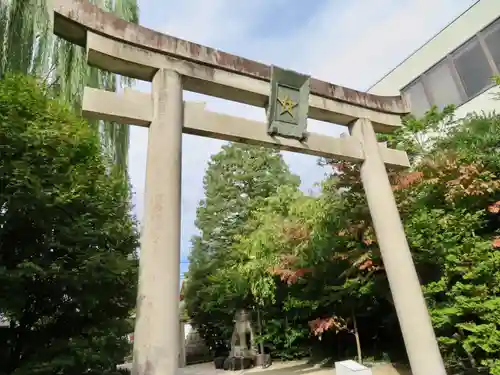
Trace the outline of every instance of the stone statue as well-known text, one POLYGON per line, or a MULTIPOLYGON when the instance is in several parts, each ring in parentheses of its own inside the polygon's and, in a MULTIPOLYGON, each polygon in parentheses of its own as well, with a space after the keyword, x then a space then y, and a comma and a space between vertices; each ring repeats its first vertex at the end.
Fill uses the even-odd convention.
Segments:
MULTIPOLYGON (((254 337, 251 322, 250 315, 246 310, 242 309, 236 312, 234 320, 235 324, 231 339, 231 347, 229 356, 223 361, 223 370, 240 370, 249 368, 253 366, 256 353, 254 347, 254 337)), ((215 363, 217 369, 219 364, 217 357, 215 363)))
POLYGON ((234 320, 235 324, 231 340, 231 348, 230 357, 254 357, 256 353, 254 346, 254 336, 251 324, 251 317, 249 312, 243 309, 236 311, 234 320))
POLYGON ((216 369, 233 370, 231 371, 246 369, 258 365, 265 368, 272 364, 270 354, 265 354, 261 348, 262 353, 259 353, 255 345, 254 334, 251 323, 251 314, 244 309, 240 309, 235 313, 234 322, 234 327, 231 339, 230 348, 230 352, 228 357, 215 357, 214 364, 216 369))

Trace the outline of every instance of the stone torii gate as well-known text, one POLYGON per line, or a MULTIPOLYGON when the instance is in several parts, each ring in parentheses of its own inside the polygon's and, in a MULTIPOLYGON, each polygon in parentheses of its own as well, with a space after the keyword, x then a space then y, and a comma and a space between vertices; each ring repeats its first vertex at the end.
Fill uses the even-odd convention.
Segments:
POLYGON ((409 106, 401 96, 381 97, 357 91, 249 60, 163 34, 122 20, 92 5, 86 0, 51 0, 54 7, 54 34, 87 49, 88 64, 121 75, 152 82, 151 95, 127 89, 123 94, 86 88, 82 105, 84 116, 149 127, 144 220, 142 229, 137 321, 135 330, 133 375, 174 375, 178 371, 179 339, 179 319, 178 315, 181 200, 181 143, 182 133, 272 147, 313 155, 361 162, 361 176, 412 370, 414 375, 445 375, 444 367, 385 167, 407 167, 409 163, 405 152, 389 149, 377 142, 376 132, 389 132, 401 125, 400 117, 409 112, 409 106), (183 102, 183 89, 268 109, 268 124, 207 111, 202 103, 183 102), (350 136, 337 138, 306 132, 307 118, 349 126, 350 136))

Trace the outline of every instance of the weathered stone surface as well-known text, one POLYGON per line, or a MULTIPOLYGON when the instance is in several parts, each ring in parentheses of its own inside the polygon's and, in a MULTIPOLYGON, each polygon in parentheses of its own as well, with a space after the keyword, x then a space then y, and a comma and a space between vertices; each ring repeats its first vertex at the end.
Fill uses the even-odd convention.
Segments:
MULTIPOLYGON (((264 108, 268 105, 271 91, 269 82, 236 72, 232 72, 216 67, 209 67, 205 65, 136 46, 124 41, 119 41, 87 30, 86 42, 87 58, 89 65, 121 75, 142 80, 151 81, 158 70, 163 69, 176 71, 183 76, 183 88, 189 91, 264 108)), ((401 116, 398 114, 383 112, 330 98, 309 94, 308 118, 343 125, 347 125, 359 118, 369 118, 378 132, 389 132, 401 126, 401 116)))
POLYGON ((272 66, 271 91, 268 108, 268 133, 296 139, 303 140, 307 138, 307 123, 309 103, 310 83, 310 77, 298 73, 272 66))
MULTIPOLYGON (((329 158, 333 157, 354 162, 360 162, 364 159, 360 141, 349 136, 337 138, 315 133, 309 133, 307 139, 301 142, 295 139, 279 138, 267 134, 266 129, 267 125, 261 122, 209 111, 204 108, 204 103, 192 102, 184 102, 184 116, 183 133, 214 138, 227 141, 242 142, 255 145, 271 147, 278 147, 283 150, 329 158)), ((128 89, 122 94, 86 87, 84 92, 82 109, 85 116, 89 118, 101 119, 126 124, 149 126, 153 117, 152 100, 150 94, 128 89)), ((380 143, 380 151, 385 164, 392 168, 405 168, 409 166, 409 161, 407 155, 404 151, 388 148, 380 143)))
MULTIPOLYGON (((211 48, 163 34, 141 26, 129 23, 93 5, 87 0, 52 0, 55 12, 54 19, 54 30, 56 34, 72 42, 84 47, 86 42, 86 30, 91 30, 97 33, 109 36, 117 40, 129 43, 172 56, 204 64, 209 67, 220 68, 229 71, 261 79, 270 82, 270 66, 211 48)), ((410 112, 408 103, 400 96, 379 96, 351 89, 316 79, 311 79, 311 93, 319 96, 385 112, 403 115, 410 112)))

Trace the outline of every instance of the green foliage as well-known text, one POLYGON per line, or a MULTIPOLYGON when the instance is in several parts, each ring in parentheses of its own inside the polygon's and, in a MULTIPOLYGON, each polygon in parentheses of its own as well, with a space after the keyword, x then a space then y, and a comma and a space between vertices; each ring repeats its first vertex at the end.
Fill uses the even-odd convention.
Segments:
POLYGON ((432 319, 449 366, 455 368, 488 366, 492 372, 500 370, 494 360, 500 356, 500 317, 498 308, 500 304, 500 251, 494 241, 500 230, 498 214, 492 206, 500 197, 500 155, 493 151, 500 141, 500 116, 472 115, 450 131, 448 135, 436 142, 435 148, 431 154, 432 162, 422 163, 420 170, 423 174, 423 182, 404 193, 404 200, 411 202, 412 213, 406 214, 405 224, 408 236, 426 282, 424 289, 429 303, 432 319))
MULTIPOLYGON (((87 86, 105 89, 109 91, 115 91, 118 85, 129 86, 133 80, 126 78, 120 78, 113 74, 88 66, 85 49, 68 42, 57 37, 53 34, 53 28, 50 22, 52 9, 48 9, 49 2, 45 0, 0 0, 0 78, 7 72, 31 74, 40 78, 48 83, 52 93, 60 97, 63 102, 70 103, 76 108, 80 108, 83 94, 83 88, 87 86)), ((93 124, 96 128, 101 126, 102 145, 111 153, 114 160, 122 169, 122 173, 126 173, 129 139, 129 126, 112 123, 100 123, 94 120, 93 124)), ((138 23, 139 13, 137 0, 90 0, 90 2, 130 22, 138 23)))
POLYGON ((436 106, 432 107, 423 118, 417 118, 410 114, 403 121, 405 125, 398 129, 393 133, 379 134, 378 137, 381 142, 387 142, 388 147, 405 151, 408 155, 411 162, 413 163, 417 162, 419 157, 433 149, 435 141, 443 139, 453 128, 455 123, 454 114, 455 107, 451 105, 444 108, 443 111, 439 111, 436 106))
MULTIPOLYGON (((289 358, 318 354, 344 359, 356 355, 355 333, 359 334, 363 356, 397 361, 405 359, 404 347, 385 272, 359 176, 359 165, 324 159, 321 164, 332 166, 332 174, 324 181, 320 196, 311 197, 300 192, 295 185, 283 186, 251 204, 237 220, 219 220, 193 248, 193 262, 205 265, 204 274, 198 274, 195 279, 205 278, 219 284, 208 291, 191 281, 192 314, 202 314, 230 330, 233 324, 214 315, 221 306, 258 305, 263 319, 263 335, 259 338, 270 346, 274 357, 289 358), (211 246, 215 242, 223 251, 214 257, 211 246), (223 241, 215 233, 228 233, 223 241), (215 261, 223 254, 227 262, 215 261), (213 305, 201 301, 213 300, 213 305)), ((407 173, 389 171, 395 195, 441 349, 448 368, 455 374, 483 370, 499 374, 500 340, 500 201, 500 115, 471 115, 460 121, 454 120, 454 110, 451 105, 442 111, 432 108, 421 120, 409 115, 404 121, 404 126, 394 134, 381 136, 379 141, 386 141, 389 147, 407 150, 414 166, 407 173)), ((219 179, 218 189, 237 190, 231 180, 219 179)), ((215 190, 207 191, 207 199, 215 194, 230 202, 229 197, 215 190)), ((220 210, 213 208, 206 221, 220 210)), ((200 272, 200 268, 193 267, 189 272, 200 272)))
POLYGON ((233 318, 237 308, 251 306, 253 298, 248 288, 247 281, 240 273, 237 267, 240 261, 240 254, 231 250, 238 237, 244 234, 246 230, 245 225, 252 212, 262 205, 267 197, 275 194, 280 186, 298 186, 299 179, 291 174, 277 151, 232 143, 223 147, 221 151, 210 160, 204 180, 205 198, 199 205, 196 224, 200 231, 200 235, 194 238, 185 293, 186 306, 191 319, 213 350, 218 352, 227 350, 227 345, 233 329, 233 318))
POLYGON ((136 292, 137 262, 134 256, 138 243, 136 223, 130 215, 129 186, 122 176, 101 153, 102 148, 96 131, 61 104, 49 98, 42 87, 32 79, 17 75, 4 77, 0 83, 0 211, 0 312, 10 323, 9 327, 0 328, 0 374, 114 374, 116 364, 121 363, 130 349, 125 337, 132 329, 128 316, 135 305, 136 292))

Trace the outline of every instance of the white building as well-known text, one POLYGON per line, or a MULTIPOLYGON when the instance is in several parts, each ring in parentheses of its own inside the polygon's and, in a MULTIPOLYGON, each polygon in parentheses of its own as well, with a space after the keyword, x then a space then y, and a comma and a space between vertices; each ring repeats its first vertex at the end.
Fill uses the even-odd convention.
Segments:
POLYGON ((434 104, 440 108, 451 103, 457 106, 456 117, 462 117, 471 112, 490 112, 494 110, 500 113, 500 101, 492 99, 499 88, 493 87, 492 76, 500 74, 500 0, 479 0, 441 31, 370 88, 369 92, 381 95, 397 95, 401 92, 409 97, 414 115, 420 116, 434 104))

